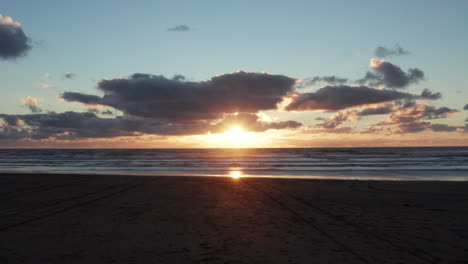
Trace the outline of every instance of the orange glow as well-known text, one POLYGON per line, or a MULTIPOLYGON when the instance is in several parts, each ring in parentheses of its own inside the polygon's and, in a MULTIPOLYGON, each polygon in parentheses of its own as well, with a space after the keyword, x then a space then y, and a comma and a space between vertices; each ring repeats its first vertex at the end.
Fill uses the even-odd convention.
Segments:
POLYGON ((230 172, 230 177, 232 177, 234 179, 240 179, 238 178, 242 177, 242 172, 238 170, 235 170, 230 172))
POLYGON ((241 148, 258 146, 258 143, 265 140, 265 135, 253 132, 249 132, 244 130, 240 125, 236 125, 231 127, 225 132, 221 134, 213 134, 205 135, 205 140, 207 140, 208 145, 216 145, 216 147, 241 148))
POLYGON ((244 141, 248 139, 249 135, 249 133, 243 130, 242 127, 238 126, 231 126, 228 131, 224 133, 225 136, 234 141, 244 141))

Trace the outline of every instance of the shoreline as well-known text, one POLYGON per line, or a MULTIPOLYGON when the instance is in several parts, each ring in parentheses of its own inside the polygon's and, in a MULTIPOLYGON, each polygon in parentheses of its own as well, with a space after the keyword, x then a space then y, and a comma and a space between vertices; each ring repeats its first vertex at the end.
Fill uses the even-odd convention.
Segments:
POLYGON ((117 176, 54 174, 1 174, 0 182, 0 260, 10 263, 146 263, 150 262, 163 263, 311 263, 463 263, 468 257, 468 182, 320 180, 291 180, 266 178, 117 176))

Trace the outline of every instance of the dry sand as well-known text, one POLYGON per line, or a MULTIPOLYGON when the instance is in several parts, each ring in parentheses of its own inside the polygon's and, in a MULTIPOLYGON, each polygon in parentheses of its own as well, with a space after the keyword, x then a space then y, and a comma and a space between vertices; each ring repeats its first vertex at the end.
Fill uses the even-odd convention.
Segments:
POLYGON ((0 263, 468 263, 468 182, 403 182, 263 179, 245 178, 240 179, 197 177, 161 177, 58 175, 0 175, 0 263))

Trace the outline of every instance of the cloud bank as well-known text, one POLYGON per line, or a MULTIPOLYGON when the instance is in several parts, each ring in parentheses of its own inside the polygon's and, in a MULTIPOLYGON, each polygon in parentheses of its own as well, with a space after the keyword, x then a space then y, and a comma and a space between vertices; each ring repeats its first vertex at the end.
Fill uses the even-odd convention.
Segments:
MULTIPOLYGON (((223 133, 233 126, 241 126, 245 131, 260 132, 285 129, 301 131, 301 133, 368 134, 434 132, 450 132, 467 131, 466 127, 443 124, 432 124, 433 120, 444 119, 459 111, 448 107, 437 107, 428 105, 432 101, 441 99, 443 94, 425 89, 420 93, 411 93, 400 90, 424 79, 424 72, 415 67, 404 71, 398 66, 384 60, 372 59, 371 64, 372 71, 367 72, 366 77, 358 81, 362 85, 346 85, 350 79, 331 75, 301 79, 275 74, 241 71, 216 75, 204 81, 190 81, 181 74, 170 78, 160 75, 138 73, 125 77, 102 79, 97 82, 98 95, 69 91, 62 93, 60 98, 67 102, 81 103, 87 108, 85 112, 68 111, 61 113, 41 111, 35 98, 28 97, 21 102, 33 113, 27 114, 0 114, 0 139, 9 140, 33 139, 74 140, 92 138, 138 137, 144 135, 162 135, 173 136, 200 135, 212 133, 223 133), (293 120, 265 119, 263 111, 318 111, 335 112, 325 118, 317 118, 320 122, 309 126, 293 120), (386 119, 374 121, 370 127, 343 126, 348 122, 355 122, 362 119, 375 119, 386 114, 386 119), (301 92, 300 88, 324 82, 327 85, 310 92, 301 92)), ((68 72, 63 76, 68 79, 73 78, 73 73, 68 72)), ((41 87, 52 87, 41 83, 41 87)))
POLYGON ((170 79, 157 75, 142 74, 138 73, 126 78, 103 79, 98 82, 98 89, 105 93, 103 97, 78 93, 64 93, 62 98, 68 101, 109 106, 128 114, 140 117, 157 118, 172 120, 203 120, 221 118, 224 114, 240 112, 255 112, 274 109, 284 96, 293 91, 295 79, 281 75, 273 75, 265 73, 252 73, 240 71, 239 72, 217 75, 206 81, 200 82, 191 82, 179 77, 170 79))
POLYGON ((169 123, 163 120, 150 118, 145 118, 129 116, 120 116, 113 118, 102 118, 91 112, 78 113, 80 112, 67 111, 69 112, 59 113, 51 112, 43 114, 10 115, 4 114, 0 114, 0 116, 5 122, 0 131, 1 138, 6 139, 16 139, 29 138, 38 140, 51 138, 61 140, 72 140, 84 138, 108 138, 126 136, 137 136, 146 134, 157 135, 192 135, 212 133, 220 133, 225 132, 228 127, 233 124, 240 125, 246 130, 250 131, 261 132, 271 129, 282 129, 297 128, 303 125, 295 121, 273 122, 264 122, 260 121, 257 115, 248 113, 233 115, 229 115, 217 123, 212 124, 211 122, 203 121, 194 121, 174 123, 169 123))

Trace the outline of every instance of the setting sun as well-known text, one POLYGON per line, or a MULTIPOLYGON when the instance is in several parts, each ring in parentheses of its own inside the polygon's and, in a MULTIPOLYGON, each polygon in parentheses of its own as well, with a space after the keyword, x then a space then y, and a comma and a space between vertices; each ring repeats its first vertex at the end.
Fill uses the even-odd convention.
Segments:
POLYGON ((243 130, 242 127, 238 126, 231 126, 228 131, 224 133, 225 135, 235 141, 241 141, 246 139, 249 137, 249 133, 243 130))
POLYGON ((206 144, 211 145, 218 147, 236 148, 255 147, 261 146, 267 139, 266 135, 261 135, 255 132, 247 131, 239 125, 234 125, 227 128, 224 133, 216 134, 208 134, 200 139, 205 140, 206 144))
POLYGON ((242 177, 242 172, 237 170, 235 171, 231 171, 230 173, 230 177, 234 178, 232 179, 237 179, 241 177, 242 177))

